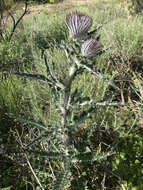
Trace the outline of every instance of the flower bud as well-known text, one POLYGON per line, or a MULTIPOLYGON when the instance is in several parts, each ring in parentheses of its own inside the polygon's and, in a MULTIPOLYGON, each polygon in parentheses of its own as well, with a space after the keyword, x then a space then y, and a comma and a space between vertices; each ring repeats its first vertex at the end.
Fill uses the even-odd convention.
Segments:
POLYGON ((77 39, 84 39, 87 35, 88 31, 90 28, 92 24, 92 20, 89 16, 79 13, 76 12, 68 15, 67 14, 66 21, 69 32, 69 34, 70 38, 77 39))
POLYGON ((102 52, 102 47, 103 47, 100 42, 95 39, 91 39, 93 38, 86 40, 82 45, 81 50, 82 56, 90 58, 88 57, 92 57, 97 55, 100 54, 101 50, 102 52))

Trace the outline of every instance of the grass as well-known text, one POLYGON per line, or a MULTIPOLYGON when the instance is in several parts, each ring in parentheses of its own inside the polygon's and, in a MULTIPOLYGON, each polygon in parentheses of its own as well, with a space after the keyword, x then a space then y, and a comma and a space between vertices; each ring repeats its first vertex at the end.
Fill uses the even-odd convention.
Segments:
MULTIPOLYGON (((106 183, 107 189, 113 188, 116 189, 119 185, 119 178, 125 187, 137 190, 142 189, 142 171, 141 167, 142 147, 142 136, 139 128, 142 124, 142 71, 133 63, 141 64, 142 56, 142 46, 143 40, 142 29, 142 16, 128 18, 124 9, 118 10, 118 6, 113 8, 114 1, 104 4, 96 2, 87 6, 72 4, 68 1, 65 1, 58 10, 57 5, 52 5, 53 9, 50 14, 43 10, 38 14, 26 17, 22 24, 17 28, 15 35, 11 42, 0 42, 0 57, 2 65, 2 70, 15 70, 27 72, 38 73, 46 75, 44 63, 41 57, 41 51, 43 47, 47 49, 50 59, 55 61, 57 76, 66 81, 67 72, 65 56, 56 48, 52 51, 47 48, 48 44, 46 40, 37 37, 33 30, 39 32, 47 37, 51 37, 55 38, 59 41, 68 39, 67 29, 65 23, 65 15, 76 10, 87 14, 93 18, 93 25, 92 29, 105 21, 109 21, 99 33, 102 33, 101 42, 107 47, 111 45, 111 49, 101 56, 94 60, 97 68, 107 77, 115 79, 120 88, 123 87, 121 92, 117 92, 111 88, 104 82, 86 72, 75 79, 72 87, 72 91, 78 88, 82 96, 94 98, 97 103, 111 95, 109 101, 122 101, 121 97, 123 96, 125 101, 130 100, 133 104, 121 107, 100 107, 90 119, 85 120, 85 122, 78 126, 77 130, 73 135, 77 149, 80 153, 88 144, 92 151, 98 151, 101 143, 101 151, 104 152, 115 144, 115 154, 107 159, 103 160, 102 164, 97 162, 94 166, 90 164, 86 166, 81 164, 73 169, 75 178, 79 178, 79 182, 87 180, 89 189, 101 189, 101 185, 104 176, 102 171, 104 167, 110 168, 110 171, 106 171, 106 183), (126 81, 120 81, 123 77, 123 72, 128 74, 126 76, 126 81), (87 139, 89 132, 93 127, 93 132, 89 139, 87 139), (109 172, 112 172, 119 176, 117 179, 109 172), (65 12, 61 12, 64 7, 65 12), (137 155, 136 160, 134 155, 137 155)), ((33 119, 37 122, 47 125, 52 125, 55 121, 59 123, 60 117, 54 103, 55 100, 51 91, 46 84, 41 83, 27 79, 22 80, 18 77, 6 76, 6 79, 1 79, 0 90, 0 99, 1 115, 7 113, 11 113, 24 116, 28 119, 33 119)), ((18 123, 16 129, 20 130, 22 125, 23 132, 20 132, 23 142, 27 144, 41 133, 39 130, 34 129, 29 125, 18 123)), ((47 184, 52 184, 52 176, 50 168, 47 173, 44 165, 41 164, 44 174, 40 171, 40 175, 50 176, 47 183, 47 177, 40 178, 47 189, 47 184)), ((50 161, 51 166, 55 171, 62 170, 62 164, 50 161)), ((45 148, 44 141, 32 148, 45 148)), ((30 178, 28 178, 29 183, 33 183, 33 187, 36 189, 36 183, 30 178)), ((13 120, 10 120, 8 125, 5 118, 7 126, 13 126, 13 120)), ((12 189, 16 188, 14 184, 7 184, 7 186, 13 185, 12 189)), ((35 163, 32 166, 36 168, 37 164, 35 163)), ((120 6, 116 0, 115 5, 120 6)), ((14 146, 19 147, 15 141, 14 146)), ((10 133, 9 127, 6 133, 10 133)), ((73 184, 78 182, 73 180, 73 184)), ((38 160, 38 166, 41 166, 38 160)), ((0 188, 4 187, 0 184, 0 188)), ((15 134, 16 140, 18 138, 15 134)), ((14 155, 12 158, 16 159, 14 155)), ((4 127, 1 125, 1 129, 4 127)), ((37 156, 40 159, 42 158, 37 156)))

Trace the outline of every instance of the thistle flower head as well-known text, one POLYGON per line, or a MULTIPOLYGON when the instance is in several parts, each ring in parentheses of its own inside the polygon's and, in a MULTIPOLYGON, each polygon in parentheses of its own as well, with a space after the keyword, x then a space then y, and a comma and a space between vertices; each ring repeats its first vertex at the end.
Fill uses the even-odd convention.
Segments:
POLYGON ((98 55, 101 51, 103 46, 102 46, 100 42, 95 39, 91 39, 93 38, 87 40, 82 44, 81 49, 82 56, 90 58, 88 57, 92 57, 98 55))
POLYGON ((67 14, 66 21, 69 32, 69 34, 70 38, 79 39, 85 38, 83 37, 86 36, 92 24, 92 20, 89 16, 79 13, 76 12, 68 15, 67 14))

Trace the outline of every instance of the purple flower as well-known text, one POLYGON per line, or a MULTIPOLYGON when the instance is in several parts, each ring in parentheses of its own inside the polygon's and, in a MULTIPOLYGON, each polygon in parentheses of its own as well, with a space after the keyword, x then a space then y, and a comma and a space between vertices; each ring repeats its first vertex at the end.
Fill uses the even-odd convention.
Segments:
POLYGON ((89 57, 87 58, 95 56, 101 53, 102 49, 103 46, 101 44, 98 40, 94 39, 91 39, 93 38, 87 40, 82 44, 81 48, 81 52, 84 57, 89 57))
POLYGON ((92 24, 92 20, 89 16, 79 13, 76 12, 68 15, 67 14, 66 21, 69 32, 69 34, 70 38, 79 39, 85 38, 83 37, 86 36, 88 32, 88 31, 92 24))

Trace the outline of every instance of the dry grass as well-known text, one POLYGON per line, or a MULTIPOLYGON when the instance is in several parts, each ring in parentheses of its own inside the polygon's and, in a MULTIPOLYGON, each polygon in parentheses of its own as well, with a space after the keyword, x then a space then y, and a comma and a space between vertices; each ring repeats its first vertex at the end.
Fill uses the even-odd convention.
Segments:
MULTIPOLYGON (((39 14, 43 11, 48 14, 55 12, 59 12, 63 13, 67 10, 69 10, 73 8, 79 8, 81 6, 91 6, 91 4, 93 8, 95 6, 99 3, 103 3, 103 5, 107 6, 108 2, 107 0, 100 0, 102 1, 96 0, 64 0, 63 2, 55 4, 51 4, 47 3, 48 4, 37 5, 29 6, 28 8, 28 12, 26 16, 26 17, 32 15, 39 14)), ((110 4, 111 6, 111 3, 110 4)))
POLYGON ((28 11, 24 18, 26 18, 30 16, 39 14, 43 12, 48 15, 53 14, 51 13, 56 13, 56 12, 61 14, 65 14, 65 12, 68 12, 73 9, 75 10, 76 9, 80 10, 80 8, 84 7, 88 7, 94 9, 94 7, 97 8, 97 7, 102 10, 103 9, 109 9, 113 7, 116 7, 117 9, 118 4, 120 7, 120 1, 110 0, 64 0, 61 2, 56 4, 52 4, 48 3, 39 5, 29 5, 28 7, 28 11))

